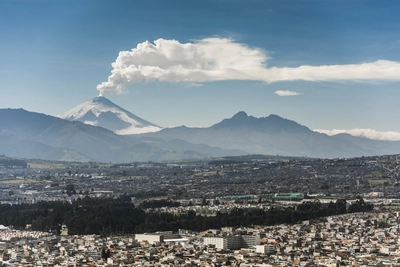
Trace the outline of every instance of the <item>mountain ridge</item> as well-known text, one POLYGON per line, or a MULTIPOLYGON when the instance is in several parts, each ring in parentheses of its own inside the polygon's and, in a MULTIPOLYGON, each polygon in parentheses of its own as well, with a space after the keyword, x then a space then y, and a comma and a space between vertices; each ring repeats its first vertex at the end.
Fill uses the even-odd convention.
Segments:
POLYGON ((184 126, 162 129, 156 132, 128 135, 119 135, 106 128, 85 124, 79 121, 71 121, 49 115, 27 111, 23 109, 0 109, 0 154, 56 160, 65 159, 72 161, 92 161, 111 162, 154 161, 229 156, 240 156, 248 154, 255 154, 323 158, 330 158, 370 156, 400 153, 400 142, 390 141, 378 141, 346 135, 331 136, 313 131, 297 122, 272 114, 266 117, 257 118, 240 111, 230 118, 223 119, 218 123, 206 128, 191 128, 184 126))
POLYGON ((85 124, 78 121, 70 121, 44 114, 27 111, 23 109, 0 109, 0 154, 11 156, 27 158, 39 158, 51 160, 67 159, 71 161, 129 162, 136 161, 155 161, 186 158, 195 158, 245 154, 243 150, 223 149, 206 145, 187 144, 182 149, 179 145, 156 138, 137 135, 118 135, 110 130, 100 127, 85 124))
POLYGON ((271 132, 276 131, 280 131, 290 129, 294 129, 304 131, 311 130, 305 126, 301 125, 294 121, 283 118, 275 114, 272 114, 267 117, 262 117, 258 118, 251 116, 247 115, 247 113, 243 111, 240 111, 230 118, 225 119, 220 122, 213 125, 207 128, 215 129, 228 128, 243 127, 243 124, 252 129, 259 131, 263 131, 267 130, 271 132), (270 125, 275 124, 274 130, 270 125), (281 128, 280 127, 284 126, 285 126, 285 129, 281 128))
POLYGON ((381 150, 373 140, 361 142, 356 138, 352 140, 331 136, 313 131, 307 127, 274 114, 265 117, 257 118, 247 115, 244 111, 240 111, 230 118, 224 119, 220 122, 209 127, 201 128, 192 128, 184 127, 166 128, 157 132, 144 134, 145 135, 159 138, 167 141, 173 139, 181 139, 189 142, 198 144, 202 143, 223 148, 232 148, 246 151, 249 154, 263 154, 274 155, 318 157, 325 158, 345 157, 362 156, 391 153, 395 151, 400 152, 400 142, 387 143, 381 150), (372 150, 369 146, 373 146, 372 150))

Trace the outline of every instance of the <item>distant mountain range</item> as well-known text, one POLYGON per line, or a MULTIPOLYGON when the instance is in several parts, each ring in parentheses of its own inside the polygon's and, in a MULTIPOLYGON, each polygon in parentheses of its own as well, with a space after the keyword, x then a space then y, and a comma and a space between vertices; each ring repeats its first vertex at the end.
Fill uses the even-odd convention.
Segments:
POLYGON ((214 147, 203 144, 192 144, 182 140, 171 140, 165 141, 160 139, 138 135, 118 135, 107 129, 90 125, 77 121, 73 122, 59 118, 20 109, 0 109, 0 153, 11 157, 36 158, 64 161, 88 161, 111 162, 155 161, 196 158, 230 155, 244 155, 244 151, 214 147))
POLYGON ((293 121, 282 118, 276 115, 260 118, 249 116, 242 111, 233 116, 207 128, 190 128, 183 126, 165 129, 144 120, 119 107, 104 97, 97 97, 84 103, 64 114, 64 119, 20 109, 0 109, 0 154, 14 157, 33 158, 68 161, 89 161, 112 162, 156 161, 257 154, 289 156, 300 156, 326 158, 368 156, 400 153, 400 142, 388 141, 379 141, 343 134, 331 136, 315 132, 293 121), (130 132, 145 132, 149 130, 157 131, 131 135, 126 134, 130 132))

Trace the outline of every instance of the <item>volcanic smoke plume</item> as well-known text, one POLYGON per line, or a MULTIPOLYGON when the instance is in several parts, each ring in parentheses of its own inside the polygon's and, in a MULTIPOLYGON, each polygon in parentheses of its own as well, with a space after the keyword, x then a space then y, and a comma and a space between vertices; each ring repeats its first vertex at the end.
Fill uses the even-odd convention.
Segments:
POLYGON ((280 68, 267 66, 268 56, 265 50, 248 46, 227 38, 207 38, 190 43, 181 43, 175 40, 158 39, 152 43, 148 41, 139 44, 130 51, 121 51, 112 66, 111 74, 106 82, 99 84, 97 88, 102 96, 111 93, 123 93, 129 84, 154 81, 171 82, 186 82, 195 84, 214 81, 229 80, 257 80, 269 83, 273 82, 301 80, 307 81, 362 80, 400 80, 400 63, 392 61, 382 60, 366 63, 339 65, 327 65, 313 66, 303 65, 296 67, 284 67, 280 68))

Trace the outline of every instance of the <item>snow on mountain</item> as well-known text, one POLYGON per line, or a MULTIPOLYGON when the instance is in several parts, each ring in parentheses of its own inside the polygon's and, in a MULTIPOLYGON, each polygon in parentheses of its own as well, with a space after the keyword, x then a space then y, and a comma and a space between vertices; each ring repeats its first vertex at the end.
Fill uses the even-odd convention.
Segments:
POLYGON ((91 125, 103 127, 115 132, 117 134, 123 135, 136 134, 159 131, 163 128, 143 119, 120 107, 104 97, 98 96, 83 103, 61 115, 60 118, 72 121, 79 121, 91 125))

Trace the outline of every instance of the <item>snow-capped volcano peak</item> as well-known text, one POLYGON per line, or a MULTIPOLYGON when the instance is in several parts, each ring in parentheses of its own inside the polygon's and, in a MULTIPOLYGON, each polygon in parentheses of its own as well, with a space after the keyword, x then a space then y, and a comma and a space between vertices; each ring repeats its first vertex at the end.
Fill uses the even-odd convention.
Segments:
POLYGON ((139 133, 154 132, 161 130, 163 128, 138 117, 130 112, 120 107, 112 102, 108 99, 102 96, 98 96, 83 103, 61 115, 60 118, 66 119, 72 121, 79 121, 84 123, 109 129, 120 135, 139 134, 139 133))

